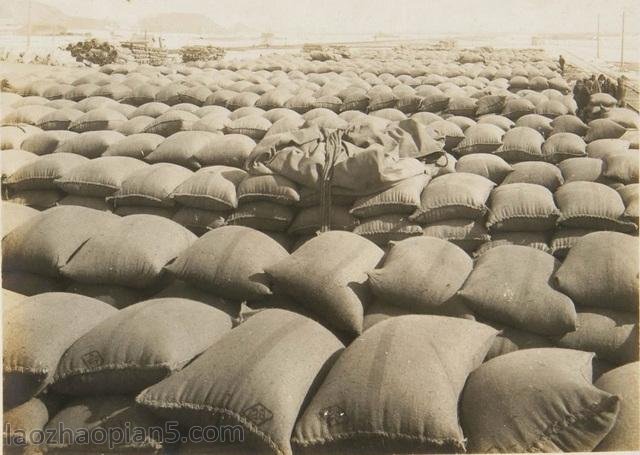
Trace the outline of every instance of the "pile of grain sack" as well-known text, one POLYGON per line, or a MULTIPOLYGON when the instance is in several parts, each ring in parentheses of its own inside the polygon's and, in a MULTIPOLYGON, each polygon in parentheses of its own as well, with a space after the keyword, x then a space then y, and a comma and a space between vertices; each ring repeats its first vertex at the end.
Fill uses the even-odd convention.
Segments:
MULTIPOLYGON (((175 420, 184 436, 192 426, 239 424, 246 428, 243 445, 177 444, 182 453, 383 453, 638 450, 638 402, 638 116, 600 93, 591 98, 602 117, 585 124, 577 117, 568 86, 548 59, 513 51, 454 56, 452 52, 411 52, 417 59, 353 58, 337 66, 277 55, 252 61, 154 68, 141 65, 111 65, 75 79, 70 71, 24 82, 19 94, 2 93, 2 170, 5 440, 43 447, 42 441, 21 441, 9 428, 83 428, 151 427, 175 420), (327 180, 331 184, 329 212, 321 186, 327 180), (318 233, 328 221, 332 231, 318 233)), ((173 451, 177 442, 155 437, 121 442, 114 450, 173 451)), ((74 438, 47 442, 49 450, 72 451, 87 448, 74 438)), ((105 443, 90 450, 109 451, 105 443)))

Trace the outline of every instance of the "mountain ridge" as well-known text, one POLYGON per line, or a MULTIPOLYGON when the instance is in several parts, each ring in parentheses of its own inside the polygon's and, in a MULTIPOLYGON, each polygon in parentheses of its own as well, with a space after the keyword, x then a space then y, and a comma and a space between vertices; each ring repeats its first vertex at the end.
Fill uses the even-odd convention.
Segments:
MULTIPOLYGON (((73 16, 66 14, 54 6, 36 1, 31 1, 31 20, 32 26, 50 25, 67 29, 99 29, 101 30, 113 28, 117 25, 114 21, 77 16, 73 16)), ((18 26, 25 27, 28 22, 28 10, 22 2, 2 2, 0 5, 0 16, 8 23, 13 23, 18 26)))
MULTIPOLYGON (((193 13, 162 13, 144 16, 137 21, 137 28, 154 33, 183 33, 209 35, 230 35, 235 36, 242 35, 258 36, 259 32, 242 23, 236 23, 228 27, 221 26, 211 18, 205 15, 193 13)), ((31 4, 31 15, 32 31, 37 34, 39 30, 48 31, 54 30, 59 31, 83 29, 108 30, 114 30, 119 28, 117 23, 107 19, 91 18, 66 14, 54 6, 33 0, 31 4)), ((23 3, 15 2, 0 2, 0 16, 5 24, 17 26, 22 32, 26 32, 28 20, 28 10, 23 3)))
POLYGON ((157 33, 189 33, 213 35, 223 35, 241 33, 256 33, 253 29, 241 23, 237 23, 230 27, 224 27, 220 25, 211 18, 207 16, 193 13, 161 13, 141 18, 138 22, 138 27, 147 31, 157 33))

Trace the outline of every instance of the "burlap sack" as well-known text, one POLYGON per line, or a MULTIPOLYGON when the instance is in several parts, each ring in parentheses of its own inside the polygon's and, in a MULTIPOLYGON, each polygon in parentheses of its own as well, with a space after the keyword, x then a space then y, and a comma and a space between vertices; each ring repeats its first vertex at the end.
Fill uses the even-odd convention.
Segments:
POLYGON ((640 365, 637 361, 612 370, 601 376, 595 383, 596 387, 604 391, 621 397, 620 408, 615 424, 611 430, 594 450, 598 451, 637 451, 640 447, 640 419, 638 414, 640 382, 638 373, 640 365))
POLYGON ((639 266, 638 251, 638 238, 629 235, 613 232, 595 232, 582 236, 571 249, 562 265, 555 274, 554 279, 559 289, 571 297, 576 304, 580 305, 634 312, 638 312, 638 270, 639 266))
POLYGON ((78 165, 66 172, 59 178, 55 180, 55 184, 62 190, 67 193, 82 196, 104 198, 118 191, 121 187, 124 181, 135 172, 148 167, 149 165, 143 161, 134 158, 115 156, 113 157, 100 157, 78 165))
POLYGON ((559 168, 550 163, 534 161, 525 161, 513 164, 513 172, 506 176, 502 183, 504 185, 514 183, 528 183, 543 186, 554 193, 558 187, 564 183, 563 176, 559 168))
POLYGON ((79 134, 66 140, 57 147, 54 153, 70 153, 80 155, 90 159, 97 158, 103 154, 111 145, 125 138, 125 136, 119 132, 106 130, 107 131, 92 131, 79 134))
POLYGON ((334 449, 334 453, 351 453, 355 449, 369 448, 373 450, 383 448, 389 453, 419 453, 437 451, 452 452, 465 450, 465 440, 458 422, 458 401, 468 374, 481 363, 496 333, 491 327, 471 321, 450 317, 410 315, 394 317, 374 325, 353 342, 340 356, 297 423, 292 443, 303 446, 326 446, 334 449))
POLYGON ((495 185, 493 182, 479 175, 457 172, 436 177, 426 186, 422 193, 420 208, 410 217, 424 224, 447 219, 477 219, 484 215, 487 209, 486 204, 492 189, 495 185))
POLYGON ((386 256, 381 268, 368 272, 370 286, 374 295, 381 299, 402 307, 422 312, 441 305, 453 297, 462 286, 472 270, 473 260, 460 248, 445 240, 422 236, 401 241, 393 244, 386 256))
POLYGON ((102 232, 115 228, 120 219, 112 214, 82 207, 65 206, 50 209, 37 215, 8 234, 2 241, 3 270, 8 271, 14 270, 46 275, 52 277, 58 277, 60 268, 66 264, 69 259, 86 241, 102 232))
POLYGON ((55 181, 74 168, 88 162, 86 158, 79 155, 66 153, 56 153, 51 155, 47 155, 28 162, 13 172, 8 177, 4 183, 13 191, 36 190, 48 190, 57 189, 55 181))
POLYGON ((521 350, 497 357, 483 364, 469 376, 461 401, 462 425, 469 442, 469 451, 478 453, 497 452, 572 452, 593 450, 614 425, 618 414, 620 400, 618 396, 600 390, 591 384, 593 353, 555 348, 538 348, 521 350))
POLYGON ((3 372, 4 404, 9 407, 15 406, 25 402, 43 389, 52 378, 60 358, 70 345, 93 327, 117 312, 113 307, 91 298, 72 294, 55 292, 42 294, 25 299, 19 304, 11 307, 4 314, 3 329, 4 335, 3 358, 3 372))
POLYGON ((159 298, 138 303, 120 311, 115 315, 99 324, 74 342, 61 358, 53 381, 55 390, 68 395, 103 395, 136 393, 160 381, 173 372, 180 369, 223 336, 231 329, 232 323, 229 315, 211 306, 192 300, 176 298, 159 298))
POLYGON ((2 201, 1 209, 2 217, 2 239, 13 230, 39 214, 39 211, 33 208, 23 205, 8 201, 2 201))
POLYGON ((138 288, 145 288, 159 283, 162 278, 165 266, 190 246, 197 238, 193 233, 169 219, 152 215, 132 215, 121 218, 110 230, 95 235, 82 245, 70 260, 60 269, 63 275, 75 281, 97 284, 108 284, 138 288))
POLYGON ((531 183, 513 183, 501 185, 492 191, 489 202, 490 212, 486 224, 487 228, 493 232, 535 232, 553 230, 560 215, 553 198, 553 194, 545 187, 531 183))
POLYGON ((200 149, 207 146, 210 142, 216 139, 219 135, 215 133, 202 131, 181 131, 173 134, 165 139, 155 150, 145 157, 145 160, 150 163, 154 163, 167 162, 177 164, 195 170, 199 169, 201 166, 196 157, 196 152, 200 149))
POLYGON ((456 164, 456 172, 461 172, 475 174, 482 176, 490 180, 499 185, 504 179, 513 169, 507 162, 498 156, 486 153, 476 153, 460 157, 456 164))
POLYGON ((110 145, 102 155, 103 156, 126 156, 134 158, 143 159, 157 148, 164 139, 164 137, 156 134, 146 133, 130 134, 125 138, 110 145))
MULTIPOLYGON (((50 420, 45 427, 53 436, 53 440, 48 444, 47 453, 112 453, 116 454, 127 453, 158 454, 163 453, 161 441, 154 439, 157 435, 150 428, 162 428, 162 423, 149 412, 137 406, 130 396, 102 396, 100 397, 88 397, 74 400, 69 403, 50 420), (59 427, 66 429, 64 433, 58 432, 59 427), (87 433, 93 433, 95 437, 89 438, 87 433), (111 438, 103 437, 112 434, 111 438)), ((169 439, 178 435, 166 432, 162 436, 169 439)))
POLYGON ((275 241, 259 231, 239 226, 225 226, 213 230, 204 235, 191 246, 182 252, 174 262, 167 267, 171 274, 179 279, 223 297, 241 301, 271 294, 270 280, 264 271, 269 267, 288 257, 288 252, 275 241))
POLYGON ((618 192, 608 186, 598 183, 581 181, 568 183, 559 188, 554 196, 557 205, 562 214, 557 222, 562 226, 571 228, 601 230, 613 230, 623 232, 634 232, 637 228, 636 224, 622 219, 625 209, 624 203, 618 192))
POLYGON ((638 326, 636 314, 611 310, 585 307, 577 309, 577 319, 576 330, 568 333, 555 341, 557 346, 564 348, 581 350, 595 353, 599 359, 604 360, 614 365, 622 364, 638 360, 638 326))
POLYGON ((225 166, 209 166, 200 169, 176 188, 172 193, 172 197, 181 205, 198 209, 218 211, 226 211, 235 209, 238 205, 236 187, 247 175, 245 171, 231 167, 225 166))
POLYGON ((122 182, 118 191, 107 198, 107 201, 114 206, 125 205, 143 205, 163 207, 170 207, 174 205, 174 201, 171 195, 176 188, 194 175, 192 171, 181 166, 169 163, 158 163, 138 170, 129 174, 126 179, 122 182))
POLYGON ((369 297, 366 272, 375 268, 383 257, 383 251, 373 243, 355 234, 341 231, 331 231, 322 234, 306 242, 288 257, 265 268, 266 273, 272 278, 278 290, 293 297, 299 304, 308 308, 320 316, 329 325, 339 330, 343 330, 353 333, 361 333, 363 313, 369 297))
POLYGON ((183 426, 219 424, 241 424, 244 428, 248 439, 252 436, 274 453, 288 455, 292 453, 290 442, 291 434, 306 397, 324 374, 325 365, 344 347, 333 334, 316 322, 299 314, 280 309, 268 309, 259 312, 233 330, 201 355, 186 368, 142 392, 136 399, 139 404, 159 415, 176 420, 183 426))
POLYGON ((472 272, 459 293, 476 313, 489 320, 503 323, 511 326, 543 335, 561 335, 575 329, 576 315, 574 305, 570 298, 554 289, 550 284, 550 280, 560 264, 553 256, 533 248, 513 245, 494 247, 479 257, 472 272))

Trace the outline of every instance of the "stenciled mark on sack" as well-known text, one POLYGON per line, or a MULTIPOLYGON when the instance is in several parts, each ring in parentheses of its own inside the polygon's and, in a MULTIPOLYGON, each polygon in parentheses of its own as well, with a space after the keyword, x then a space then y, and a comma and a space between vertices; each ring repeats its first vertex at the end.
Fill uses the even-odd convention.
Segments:
POLYGON ((104 360, 102 356, 99 351, 94 350, 84 354, 81 358, 84 364, 88 368, 96 368, 104 364, 104 360))
POLYGON ((343 424, 347 421, 346 413, 341 407, 334 405, 326 408, 321 409, 319 413, 321 418, 330 426, 334 426, 336 425, 343 424))
POLYGON ((259 426, 269 421, 273 418, 273 414, 270 410, 260 403, 259 402, 245 409, 242 413, 247 419, 257 426, 259 426))

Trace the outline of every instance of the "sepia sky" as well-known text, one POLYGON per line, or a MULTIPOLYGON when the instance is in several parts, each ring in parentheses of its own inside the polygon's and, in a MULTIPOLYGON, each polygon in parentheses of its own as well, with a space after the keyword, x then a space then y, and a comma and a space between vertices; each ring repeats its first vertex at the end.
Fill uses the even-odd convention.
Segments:
POLYGON ((269 0, 130 0, 38 0, 43 3, 50 4, 71 15, 113 19, 124 25, 134 25, 139 17, 152 14, 178 12, 204 14, 223 27, 241 23, 261 31, 347 34, 384 32, 391 33, 421 33, 434 34, 466 32, 470 34, 489 32, 522 33, 540 33, 596 31, 596 16, 601 13, 601 32, 606 33, 619 33, 623 6, 627 13, 626 25, 628 33, 638 33, 640 21, 640 1, 626 0, 269 0))

